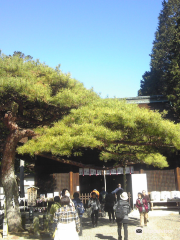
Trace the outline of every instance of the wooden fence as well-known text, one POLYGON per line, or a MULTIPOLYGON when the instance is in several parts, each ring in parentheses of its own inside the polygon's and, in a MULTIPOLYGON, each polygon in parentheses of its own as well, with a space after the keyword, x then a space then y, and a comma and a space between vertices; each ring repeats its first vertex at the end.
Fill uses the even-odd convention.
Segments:
MULTIPOLYGON (((86 207, 88 203, 88 201, 91 195, 90 193, 85 193, 83 194, 84 193, 80 194, 80 198, 84 205, 86 207)), ((130 206, 131 204, 131 194, 132 193, 128 192, 128 199, 130 206)))

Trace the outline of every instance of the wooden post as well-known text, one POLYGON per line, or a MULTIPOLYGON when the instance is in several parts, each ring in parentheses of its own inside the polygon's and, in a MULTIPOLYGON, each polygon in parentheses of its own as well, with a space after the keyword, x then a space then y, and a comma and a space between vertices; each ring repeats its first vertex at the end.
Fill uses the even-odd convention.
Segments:
POLYGON ((142 169, 140 169, 140 174, 143 174, 144 172, 144 170, 142 169))
POLYGON ((180 191, 180 168, 178 167, 176 167, 175 172, 176 186, 176 190, 179 191, 180 191))
POLYGON ((131 206, 131 194, 132 193, 128 192, 128 197, 129 203, 131 206))
POLYGON ((126 180, 127 182, 126 175, 126 169, 127 165, 125 165, 123 169, 123 187, 124 191, 126 191, 126 187, 127 185, 126 180))
POLYGON ((104 182, 105 192, 106 190, 106 171, 105 170, 103 171, 104 177, 104 182))
POLYGON ((71 172, 73 171, 69 172, 70 182, 69 180, 70 184, 70 194, 71 198, 73 195, 73 172, 71 172))

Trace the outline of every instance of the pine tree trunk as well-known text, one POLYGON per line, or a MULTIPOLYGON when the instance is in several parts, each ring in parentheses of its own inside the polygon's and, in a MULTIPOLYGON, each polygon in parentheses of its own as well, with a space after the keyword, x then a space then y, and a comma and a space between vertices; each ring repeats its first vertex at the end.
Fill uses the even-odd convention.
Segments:
POLYGON ((9 130, 10 132, 5 142, 3 152, 1 167, 2 177, 2 186, 3 186, 6 198, 6 203, 8 226, 8 230, 11 232, 15 232, 23 230, 22 227, 21 214, 20 212, 18 199, 19 195, 19 191, 15 175, 14 166, 17 143, 24 137, 30 137, 35 136, 35 132, 29 129, 20 129, 16 123, 11 112, 7 112, 9 113, 5 114, 4 121, 5 125, 9 130), (12 201, 14 198, 14 206, 12 201))
POLYGON ((22 230, 21 218, 21 214, 20 212, 18 199, 19 193, 14 170, 15 153, 17 142, 16 130, 15 132, 10 133, 7 138, 6 141, 3 153, 1 169, 2 171, 2 183, 4 190, 6 198, 7 204, 6 203, 7 211, 8 228, 10 232, 16 232, 22 230), (12 199, 14 199, 14 207, 13 204, 12 199))

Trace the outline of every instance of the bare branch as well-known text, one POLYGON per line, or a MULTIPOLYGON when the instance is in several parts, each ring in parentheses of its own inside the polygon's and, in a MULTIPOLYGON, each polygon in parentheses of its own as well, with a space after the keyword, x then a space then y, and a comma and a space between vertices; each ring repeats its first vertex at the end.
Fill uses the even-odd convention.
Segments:
POLYGON ((7 112, 4 117, 4 123, 7 128, 11 131, 16 130, 18 129, 18 125, 15 123, 15 119, 12 114, 11 112, 7 112))

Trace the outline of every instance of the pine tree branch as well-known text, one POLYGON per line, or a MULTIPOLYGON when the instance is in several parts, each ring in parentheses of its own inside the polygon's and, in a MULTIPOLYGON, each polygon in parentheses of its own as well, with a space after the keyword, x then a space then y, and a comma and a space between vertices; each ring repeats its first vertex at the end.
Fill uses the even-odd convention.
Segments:
MULTIPOLYGON (((59 157, 53 156, 49 154, 37 154, 37 156, 39 156, 50 159, 63 163, 72 165, 83 168, 90 168, 98 170, 109 170, 114 168, 123 167, 123 164, 119 164, 114 167, 115 166, 109 167, 99 167, 89 164, 85 164, 78 162, 70 160, 64 159, 59 157)), ((136 163, 130 162, 129 161, 128 165, 131 165, 136 163)))

